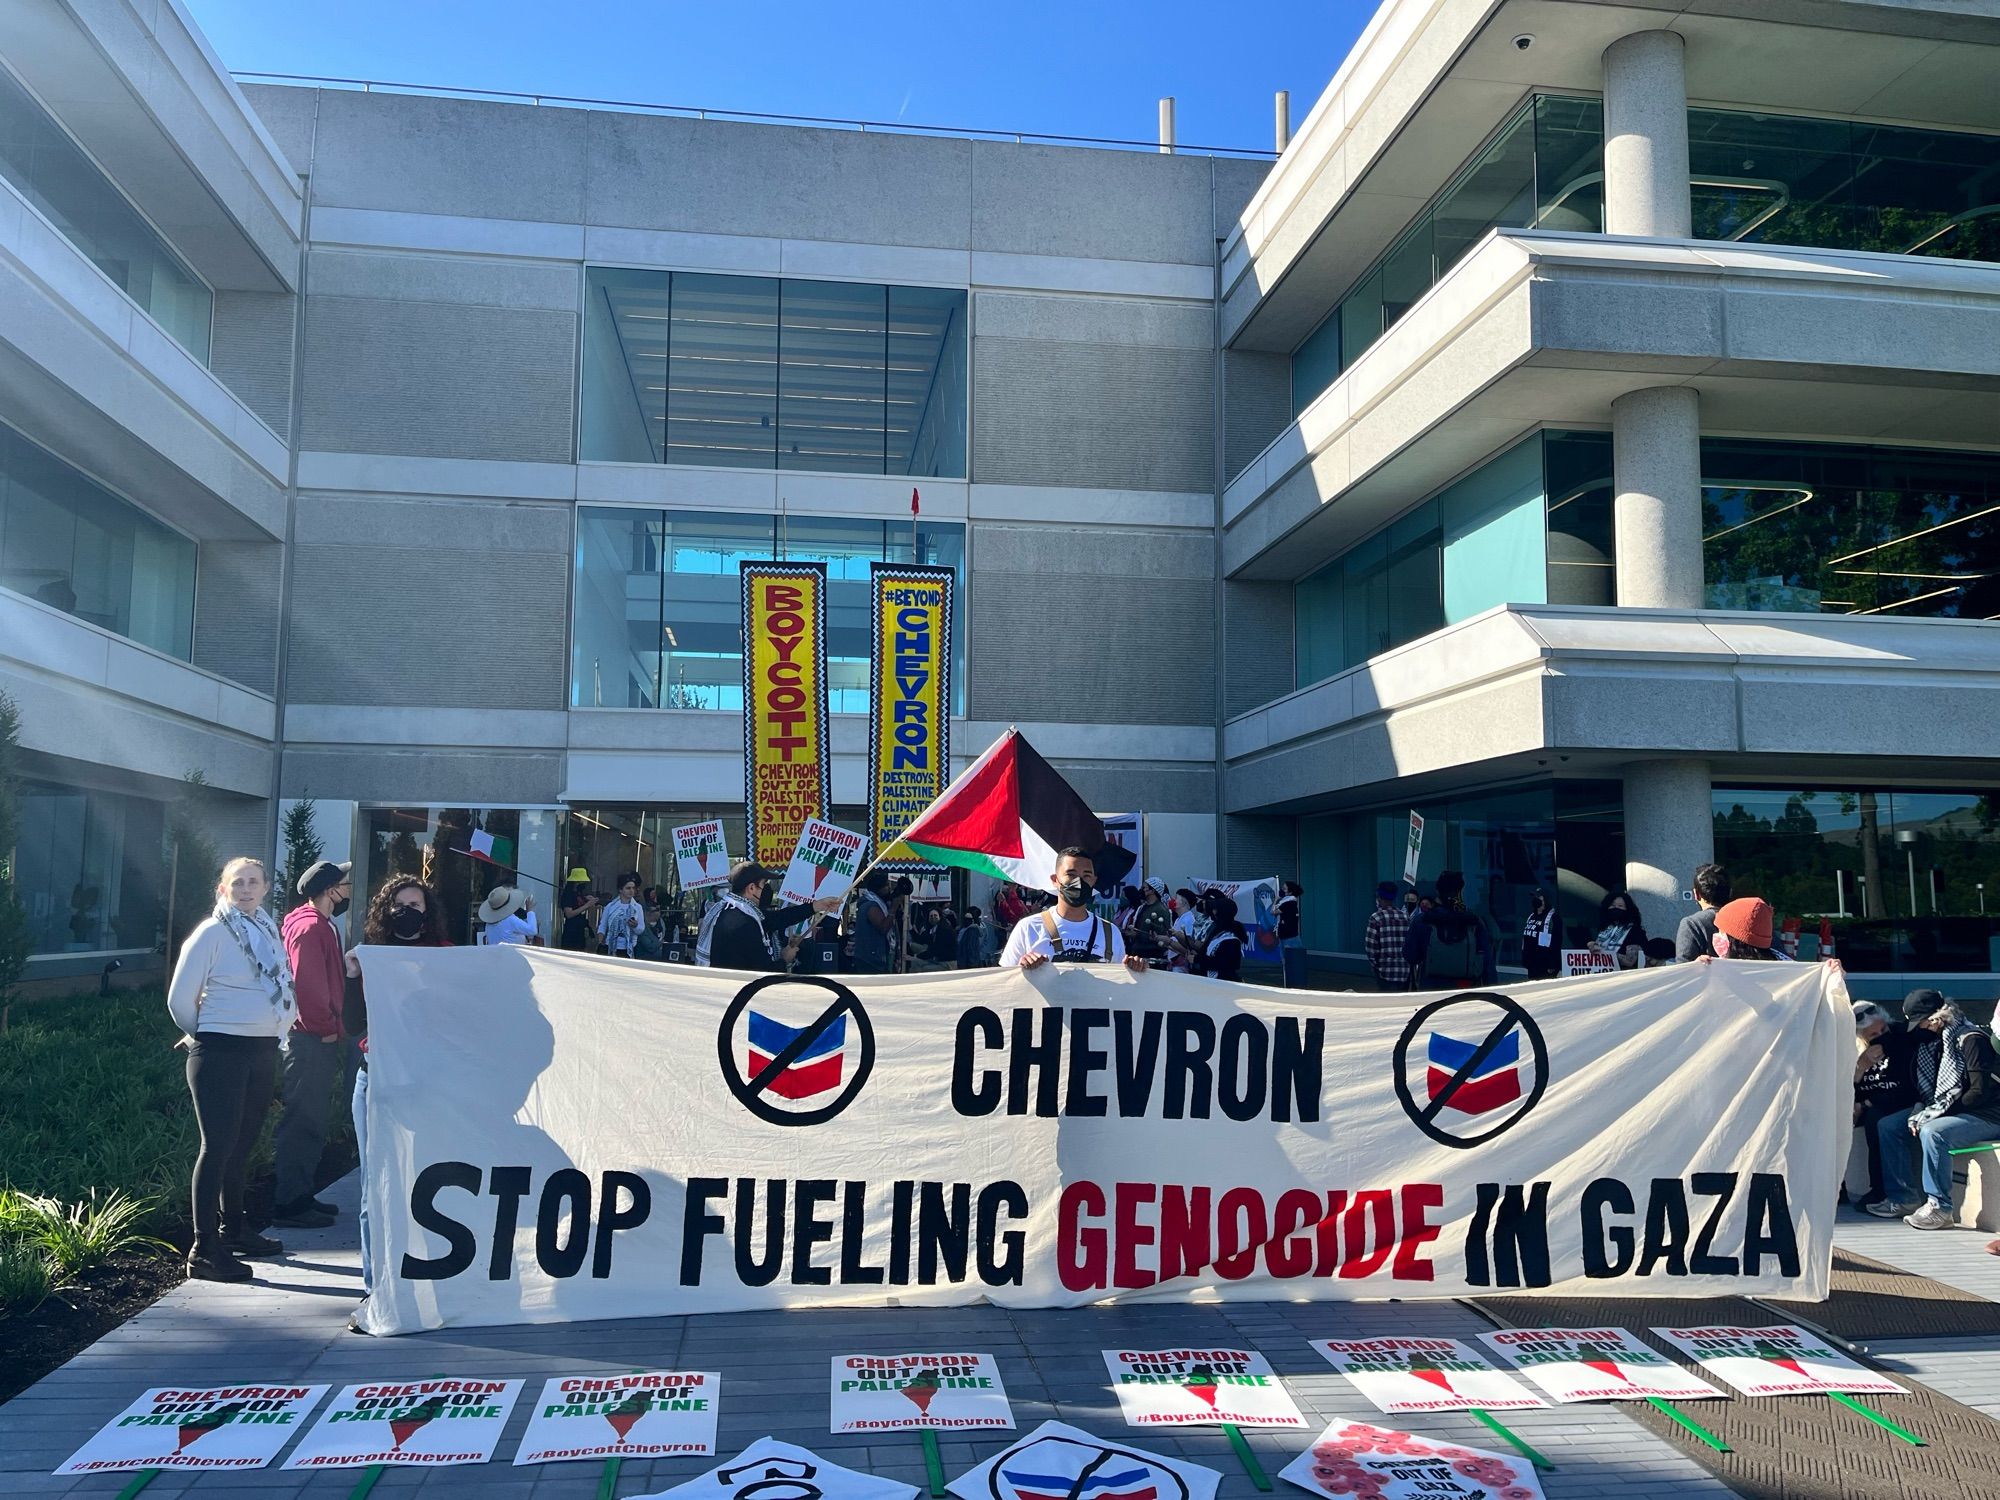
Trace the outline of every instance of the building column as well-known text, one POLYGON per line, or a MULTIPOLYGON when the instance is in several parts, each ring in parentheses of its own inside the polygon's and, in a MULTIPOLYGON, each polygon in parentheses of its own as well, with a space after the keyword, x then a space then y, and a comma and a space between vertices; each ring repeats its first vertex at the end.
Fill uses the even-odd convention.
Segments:
POLYGON ((1621 606, 1696 609, 1704 606, 1699 395, 1692 386, 1650 387, 1627 393, 1611 402, 1617 603, 1621 606))
POLYGON ((1612 44, 1603 54, 1605 209, 1606 234, 1688 239, 1692 235, 1684 40, 1672 31, 1650 30, 1627 35, 1612 44))
POLYGON ((1691 888, 1695 868, 1714 859, 1711 785, 1708 762, 1697 759, 1663 759, 1627 764, 1623 778, 1626 884, 1637 904, 1649 936, 1672 938, 1680 919, 1697 909, 1693 900, 1682 901, 1680 893, 1691 888))

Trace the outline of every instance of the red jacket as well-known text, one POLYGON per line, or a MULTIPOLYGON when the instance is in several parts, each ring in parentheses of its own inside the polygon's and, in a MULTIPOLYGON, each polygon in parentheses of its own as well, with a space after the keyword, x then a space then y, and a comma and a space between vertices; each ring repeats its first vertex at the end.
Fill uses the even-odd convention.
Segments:
POLYGON ((297 1007, 296 1032, 335 1039, 343 1035, 341 1018, 345 983, 345 962, 337 932, 331 921, 307 902, 293 909, 283 920, 282 933, 293 972, 297 1007))

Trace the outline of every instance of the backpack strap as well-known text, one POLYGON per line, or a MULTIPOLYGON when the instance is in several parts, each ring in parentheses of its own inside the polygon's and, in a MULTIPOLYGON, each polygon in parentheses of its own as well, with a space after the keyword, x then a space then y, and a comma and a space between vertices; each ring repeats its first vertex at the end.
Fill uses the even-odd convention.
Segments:
POLYGON ((1059 954, 1062 950, 1056 920, 1052 908, 1044 908, 1041 913, 1042 924, 1051 949, 1051 957, 1059 954))

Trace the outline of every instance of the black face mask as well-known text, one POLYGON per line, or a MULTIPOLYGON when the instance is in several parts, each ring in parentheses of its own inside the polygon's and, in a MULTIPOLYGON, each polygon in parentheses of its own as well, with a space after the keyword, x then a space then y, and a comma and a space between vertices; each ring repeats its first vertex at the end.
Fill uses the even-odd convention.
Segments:
POLYGON ((414 941, 423 937, 427 925, 426 914, 417 908, 405 905, 397 907, 392 914, 390 922, 392 934, 399 941, 414 941))
POLYGON ((338 917, 346 913, 351 904, 350 898, 342 897, 337 899, 332 908, 330 915, 334 917, 338 917))
POLYGON ((1060 885, 1060 892, 1066 902, 1073 906, 1084 906, 1088 903, 1095 889, 1095 882, 1087 877, 1075 876, 1060 885))

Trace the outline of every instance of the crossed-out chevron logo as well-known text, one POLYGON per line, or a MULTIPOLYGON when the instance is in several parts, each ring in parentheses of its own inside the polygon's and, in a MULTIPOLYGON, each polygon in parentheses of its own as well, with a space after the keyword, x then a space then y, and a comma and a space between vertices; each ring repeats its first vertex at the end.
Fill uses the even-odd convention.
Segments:
POLYGON ((1459 1039, 1434 1030, 1428 1035, 1426 1093, 1429 1100, 1443 1100, 1441 1107, 1465 1115, 1483 1115, 1520 1098, 1522 1093, 1519 1074, 1520 1038, 1518 1031, 1510 1032, 1479 1059, 1480 1041, 1459 1039), (1455 1089, 1450 1086, 1462 1068, 1467 1076, 1455 1089))
POLYGON ((949 1488, 964 1500, 1212 1500, 1221 1476, 1212 1469, 1144 1450, 1110 1445, 1083 1430, 1055 1422, 1045 1422, 1020 1442, 954 1480, 949 1488))
POLYGON ((1541 1099, 1549 1079, 1549 1054, 1543 1035, 1529 1012, 1509 995, 1476 990, 1430 1002, 1414 1013, 1395 1046, 1392 1063, 1396 1096, 1417 1129, 1440 1144, 1467 1150, 1493 1139, 1524 1119, 1541 1099))
POLYGON ((857 996, 848 987, 826 976, 773 974, 759 978, 740 990, 725 1011, 718 1033, 718 1056, 725 1084, 746 1109, 764 1121, 785 1126, 813 1125, 835 1117, 855 1098, 872 1070, 875 1044, 872 1026, 857 996))
POLYGON ((767 1087, 770 1092, 790 1100, 808 1099, 838 1087, 842 1078, 847 1027, 845 1014, 809 1035, 806 1027, 786 1024, 753 1008, 747 1013, 748 1035, 746 1076, 757 1077, 790 1049, 792 1060, 775 1069, 767 1087))

